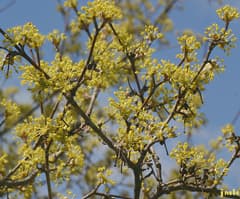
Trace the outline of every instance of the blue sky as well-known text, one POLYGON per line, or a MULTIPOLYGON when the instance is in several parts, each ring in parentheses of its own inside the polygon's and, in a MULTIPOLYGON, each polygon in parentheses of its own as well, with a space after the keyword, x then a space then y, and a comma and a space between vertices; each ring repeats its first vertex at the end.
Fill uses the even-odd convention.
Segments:
MULTIPOLYGON (((20 25, 30 21, 34 23, 40 30, 43 33, 47 33, 56 28, 61 29, 62 25, 62 22, 60 16, 56 11, 56 5, 57 5, 55 0, 43 0, 39 1, 35 0, 15 0, 15 3, 7 9, 0 13, 1 19, 1 27, 5 29, 15 25, 20 25)), ((1 0, 0 3, 0 8, 7 4, 7 3, 11 1, 12 0, 1 0)))
MULTIPOLYGON (((240 109, 240 65, 239 61, 240 55, 240 41, 238 41, 237 46, 228 57, 217 51, 216 52, 225 59, 226 68, 225 72, 217 76, 215 80, 211 84, 207 86, 205 93, 203 93, 204 99, 204 105, 202 110, 206 115, 208 122, 207 126, 201 129, 201 133, 198 140, 205 142, 211 137, 216 137, 219 133, 222 126, 229 122, 231 122, 235 115, 240 109)), ((16 0, 12 6, 0 13, 0 27, 6 29, 16 25, 22 25, 25 23, 30 21, 38 27, 41 33, 47 34, 54 29, 58 29, 63 30, 63 23, 60 16, 56 11, 56 0, 16 0)), ((217 18, 215 11, 219 6, 215 3, 208 3, 208 0, 179 0, 182 4, 183 9, 175 10, 170 15, 170 16, 174 22, 175 32, 169 37, 172 38, 173 46, 176 42, 176 38, 173 37, 177 32, 181 32, 185 29, 191 29, 196 32, 203 33, 205 28, 212 23, 224 24, 217 18)), ((171 59, 175 59, 175 53, 179 50, 176 48, 169 50, 164 50, 160 53, 162 58, 171 59)), ((239 21, 234 22, 231 27, 236 36, 240 38, 240 19, 239 21)), ((238 7, 240 11, 240 0, 227 0, 222 2, 238 7)), ((240 185, 240 176, 235 176, 235 182, 232 181, 232 177, 230 175, 229 180, 233 187, 240 185)), ((0 9, 6 5, 10 0, 0 0, 0 9)), ((240 131, 240 118, 236 124, 236 130, 240 131)), ((15 84, 17 81, 10 81, 5 85, 9 86, 15 84)), ((234 172, 237 172, 237 168, 234 166, 234 172)), ((51 49, 49 49, 49 53, 52 53, 51 49)), ((21 95, 22 99, 25 95, 21 95)))

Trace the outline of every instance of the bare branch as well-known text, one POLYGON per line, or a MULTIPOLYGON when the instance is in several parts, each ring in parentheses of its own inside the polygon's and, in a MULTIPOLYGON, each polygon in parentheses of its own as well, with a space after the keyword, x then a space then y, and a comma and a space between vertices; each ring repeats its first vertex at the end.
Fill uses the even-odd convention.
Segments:
POLYGON ((101 185, 102 184, 98 184, 95 188, 88 193, 83 196, 82 199, 87 199, 91 197, 97 193, 97 191, 101 185))
POLYGON ((34 172, 28 176, 20 180, 12 180, 6 179, 0 180, 0 187, 4 187, 13 188, 20 186, 25 186, 29 184, 34 180, 37 175, 38 172, 36 171, 34 172))

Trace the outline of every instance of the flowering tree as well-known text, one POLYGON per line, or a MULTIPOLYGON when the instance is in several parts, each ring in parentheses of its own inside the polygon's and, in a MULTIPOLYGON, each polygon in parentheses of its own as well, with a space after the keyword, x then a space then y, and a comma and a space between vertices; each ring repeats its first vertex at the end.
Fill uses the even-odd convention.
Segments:
POLYGON ((73 192, 80 193, 82 198, 149 198, 170 197, 174 198, 183 193, 190 198, 192 193, 200 193, 194 196, 220 196, 225 178, 231 166, 240 155, 240 139, 235 133, 232 125, 228 124, 222 130, 223 134, 215 143, 211 149, 181 141, 182 137, 194 136, 194 129, 199 127, 206 121, 199 110, 203 103, 203 90, 216 74, 224 70, 222 58, 215 55, 214 49, 220 48, 228 55, 236 40, 230 28, 231 22, 240 17, 237 9, 227 5, 217 10, 217 14, 223 23, 210 25, 201 37, 189 32, 184 33, 178 37, 179 52, 176 56, 180 60, 176 63, 163 59, 158 59, 156 55, 158 47, 168 44, 165 34, 172 29, 172 23, 168 15, 178 0, 159 1, 157 5, 145 0, 127 1, 95 0, 81 7, 76 0, 67 0, 58 4, 58 11, 62 14, 65 24, 65 33, 54 30, 47 35, 41 34, 35 25, 29 22, 22 26, 13 27, 6 30, 0 29, 2 37, 1 50, 2 73, 8 78, 19 77, 32 96, 33 104, 22 104, 14 100, 14 95, 18 92, 16 88, 1 90, 0 109, 1 113, 0 180, 0 195, 9 198, 42 198, 41 191, 46 189, 47 198, 74 198, 73 192), (44 59, 42 48, 46 43, 50 43, 54 50, 54 57, 51 62, 44 59), (176 160, 177 168, 171 171, 163 166, 162 152, 170 159, 176 160), (219 148, 230 150, 232 158, 228 160, 216 158, 216 152, 219 148), (208 47, 203 59, 199 58, 198 54, 203 45, 208 47), (170 139, 177 140, 173 148, 167 147, 170 139), (169 179, 164 179, 162 175, 163 171, 171 173, 169 179), (102 103, 104 96, 108 96, 108 103, 102 103))

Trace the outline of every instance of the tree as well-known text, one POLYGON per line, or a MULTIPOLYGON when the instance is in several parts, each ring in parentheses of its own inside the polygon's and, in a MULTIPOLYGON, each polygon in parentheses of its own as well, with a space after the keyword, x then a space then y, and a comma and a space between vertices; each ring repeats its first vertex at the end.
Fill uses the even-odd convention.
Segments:
POLYGON ((65 21, 65 33, 55 30, 47 35, 41 34, 35 25, 29 22, 22 26, 13 27, 6 30, 0 29, 2 37, 1 50, 2 71, 8 79, 17 77, 26 85, 32 97, 32 104, 18 103, 13 97, 19 90, 14 88, 1 91, 0 109, 1 113, 1 122, 0 195, 9 198, 44 198, 40 190, 46 190, 48 199, 74 197, 71 192, 78 192, 82 198, 149 198, 153 199, 162 197, 175 198, 183 194, 186 198, 197 197, 217 197, 223 194, 225 177, 234 163, 240 156, 240 140, 232 124, 227 124, 222 130, 222 136, 213 144, 211 149, 180 140, 194 136, 194 129, 201 127, 205 122, 204 116, 199 110, 203 104, 203 91, 216 74, 224 70, 223 58, 217 56, 215 49, 222 49, 228 56, 235 45, 236 38, 230 28, 231 22, 240 17, 237 9, 229 5, 224 6, 216 11, 223 23, 219 25, 215 23, 206 28, 204 35, 200 35, 187 31, 182 33, 178 38, 180 53, 176 55, 178 59, 178 63, 158 58, 157 50, 163 46, 168 47, 167 33, 172 30, 173 26, 168 14, 178 2, 177 0, 153 2, 144 0, 128 1, 95 0, 81 7, 76 0, 67 0, 58 4, 58 10, 65 21), (53 61, 45 61, 43 47, 46 43, 50 43, 55 51, 53 61), (172 171, 163 166, 163 155, 176 161, 177 167, 172 171), (219 149, 232 152, 232 158, 228 160, 215 157, 219 149), (204 58, 200 58, 199 53, 203 46, 207 46, 204 58), (162 175, 163 171, 171 173, 169 179, 164 179, 162 175), (174 147, 170 148, 167 143, 171 140, 176 140, 174 147), (108 102, 102 102, 107 96, 108 102))

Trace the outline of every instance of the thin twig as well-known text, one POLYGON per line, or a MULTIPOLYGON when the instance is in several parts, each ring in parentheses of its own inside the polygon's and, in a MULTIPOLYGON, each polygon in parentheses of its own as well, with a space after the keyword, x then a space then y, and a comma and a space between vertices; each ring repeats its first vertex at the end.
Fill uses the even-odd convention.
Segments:
POLYGON ((34 172, 28 176, 20 180, 12 180, 6 179, 0 180, 0 187, 5 187, 12 188, 21 186, 25 186, 32 182, 35 178, 36 177, 38 172, 36 171, 34 172))
POLYGON ((92 94, 90 102, 87 110, 86 115, 90 116, 92 112, 94 105, 95 102, 99 93, 100 89, 98 88, 94 88, 93 94, 92 94))
POLYGON ((101 28, 98 28, 96 27, 94 36, 92 40, 92 44, 90 49, 86 63, 83 69, 81 74, 78 79, 77 82, 76 86, 72 89, 72 95, 76 95, 75 94, 80 85, 83 80, 85 74, 91 61, 93 57, 94 48, 97 40, 97 38, 102 28, 104 27, 105 23, 104 21, 103 24, 99 27, 101 28))
POLYGON ((52 139, 48 144, 45 150, 45 170, 44 170, 46 178, 47 183, 48 195, 48 199, 52 199, 52 194, 51 183, 50 174, 49 159, 49 150, 52 143, 52 139))
POLYGON ((123 199, 133 199, 131 198, 126 196, 122 196, 113 194, 108 194, 97 192, 96 191, 95 195, 101 196, 107 199, 109 198, 110 199, 116 199, 114 198, 118 199, 116 198, 123 199))
POLYGON ((95 188, 88 193, 83 196, 82 199, 87 199, 91 197, 97 193, 97 191, 101 185, 100 182, 95 188))
POLYGON ((16 3, 16 0, 11 0, 10 2, 1 8, 0 7, 0 12, 2 12, 9 8, 16 3))

